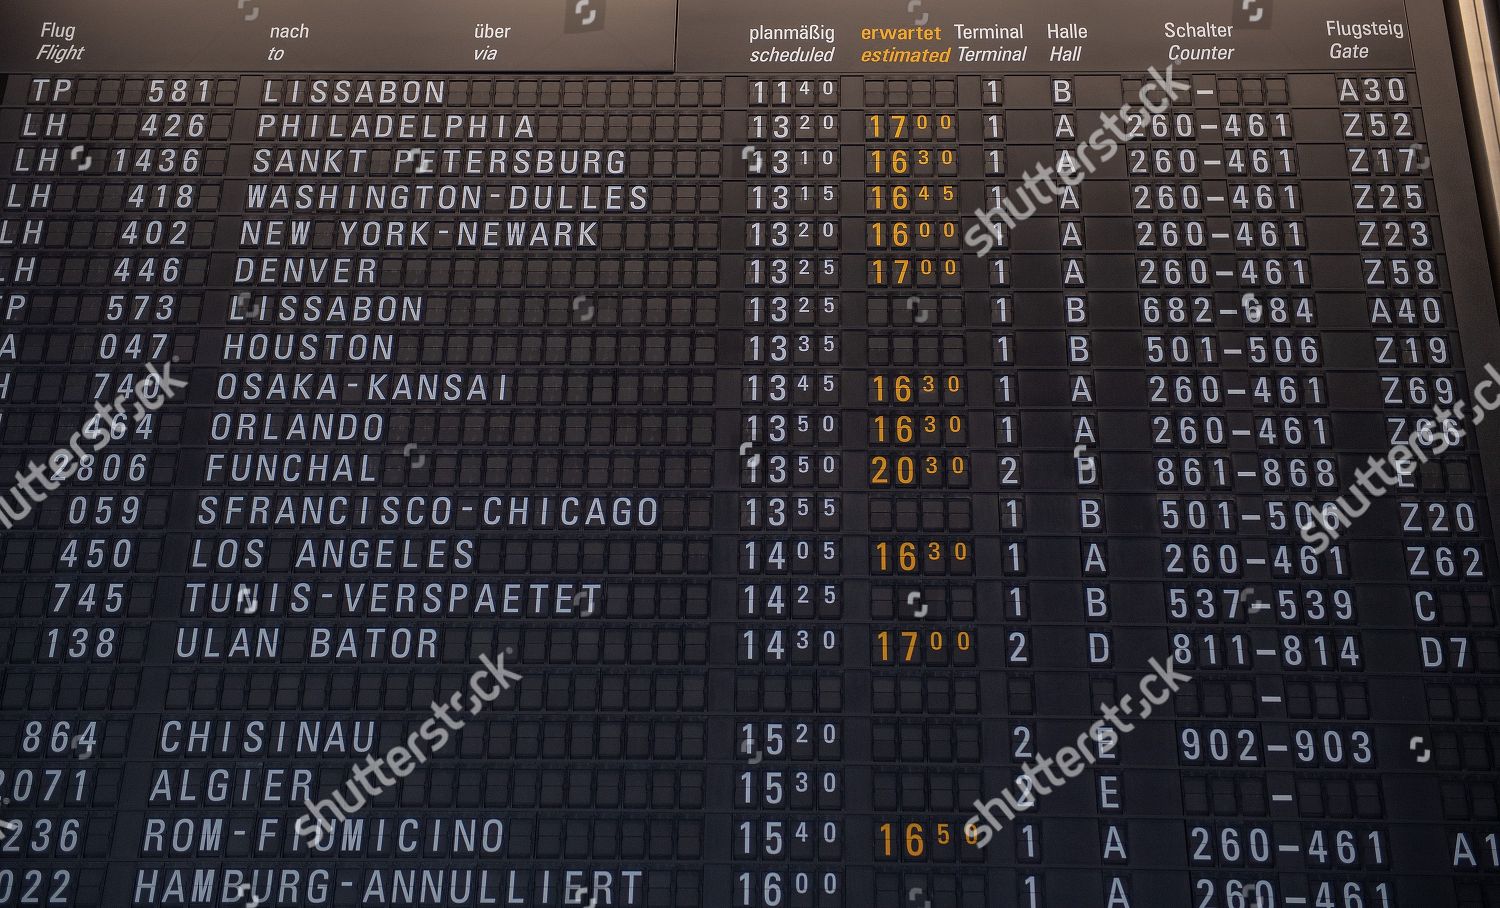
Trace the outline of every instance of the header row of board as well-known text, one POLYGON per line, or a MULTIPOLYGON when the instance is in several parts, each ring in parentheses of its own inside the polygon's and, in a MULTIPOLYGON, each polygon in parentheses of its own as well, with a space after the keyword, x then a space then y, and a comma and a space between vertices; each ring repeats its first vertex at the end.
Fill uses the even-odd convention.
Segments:
MULTIPOLYGON (((1250 71, 1409 69, 1413 65, 1407 5, 1400 0, 1012 0, 761 0, 743 4, 718 0, 307 0, 7 0, 0 8, 0 69, 9 72, 142 72, 368 71, 716 73, 952 73, 1141 72, 1151 69, 1250 71)), ((1411 0, 1417 14, 1443 16, 1442 0, 1411 0)))

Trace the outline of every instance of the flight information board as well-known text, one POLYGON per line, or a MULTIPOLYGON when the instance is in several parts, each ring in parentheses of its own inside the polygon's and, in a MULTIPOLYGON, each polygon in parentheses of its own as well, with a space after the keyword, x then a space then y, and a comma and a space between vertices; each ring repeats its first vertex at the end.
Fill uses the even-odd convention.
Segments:
POLYGON ((0 19, 0 546, 0 906, 501 906, 505 908, 1480 908, 1500 905, 1500 637, 1495 595, 1500 329, 1445 13, 1437 0, 1151 0, 1147 2, 924 0, 529 0, 524 4, 374 0, 9 0, 0 19))

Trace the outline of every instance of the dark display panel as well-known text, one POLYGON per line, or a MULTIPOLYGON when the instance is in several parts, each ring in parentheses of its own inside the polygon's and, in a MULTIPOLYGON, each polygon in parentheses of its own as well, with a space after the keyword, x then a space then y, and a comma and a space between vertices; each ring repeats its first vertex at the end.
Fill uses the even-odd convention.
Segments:
POLYGON ((1495 508, 1500 330, 1441 3, 1239 0, 1136 4, 560 2, 534 5, 241 2, 9 3, 0 20, 0 474, 13 478, 0 510, 0 906, 626 906, 630 908, 1280 908, 1413 908, 1500 905, 1495 508))

